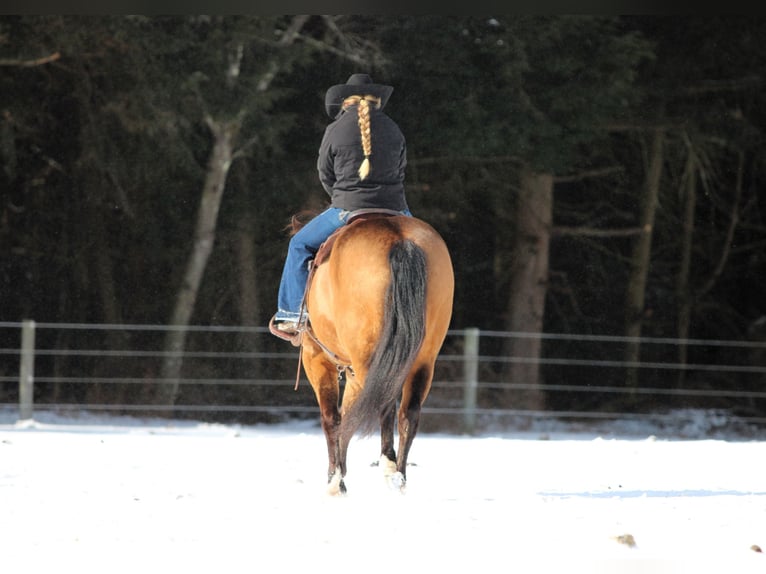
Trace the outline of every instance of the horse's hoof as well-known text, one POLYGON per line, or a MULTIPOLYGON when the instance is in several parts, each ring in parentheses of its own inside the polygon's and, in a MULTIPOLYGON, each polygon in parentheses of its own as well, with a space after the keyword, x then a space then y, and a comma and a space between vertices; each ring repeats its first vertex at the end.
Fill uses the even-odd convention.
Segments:
POLYGON ((395 472, 387 477, 387 483, 390 489, 397 491, 403 494, 406 488, 406 480, 404 476, 401 472, 395 472))
POLYGON ((342 481, 339 485, 335 486, 330 485, 327 489, 327 495, 335 497, 342 497, 347 494, 347 490, 344 483, 342 481))
POLYGON ((327 489, 327 493, 332 496, 345 495, 347 491, 345 484, 341 475, 340 471, 336 471, 331 475, 329 480, 327 489))
POLYGON ((378 462, 378 465, 382 470, 384 477, 387 478, 397 472, 396 463, 388 458, 387 456, 382 454, 378 462))

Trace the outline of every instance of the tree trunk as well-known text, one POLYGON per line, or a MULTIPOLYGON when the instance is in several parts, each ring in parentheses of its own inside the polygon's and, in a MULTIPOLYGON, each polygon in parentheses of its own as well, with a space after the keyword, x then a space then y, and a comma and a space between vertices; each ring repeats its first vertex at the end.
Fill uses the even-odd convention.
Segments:
POLYGON ((631 260, 631 270, 627 288, 626 303, 625 335, 628 339, 625 349, 624 358, 626 362, 626 387, 635 388, 638 382, 638 370, 636 365, 640 357, 640 346, 639 339, 645 314, 645 294, 650 263, 654 221, 658 203, 659 191, 663 165, 663 153, 664 133, 660 128, 653 131, 644 191, 643 203, 639 223, 642 230, 634 245, 631 260))
MULTIPOLYGON (((114 267, 109 248, 109 239, 105 225, 103 210, 90 199, 85 198, 85 210, 88 220, 88 231, 91 237, 89 258, 92 271, 91 277, 95 276, 101 304, 101 317, 105 323, 117 325, 122 323, 123 319, 115 286, 114 267)), ((90 404, 106 403, 110 400, 116 402, 119 390, 116 386, 98 384, 88 385, 87 400, 90 404)), ((121 372, 125 375, 127 370, 123 358, 105 356, 94 364, 92 374, 96 376, 107 376, 111 373, 121 372)), ((109 329, 103 333, 104 349, 125 349, 129 338, 125 331, 109 329)), ((85 191, 90 194, 95 195, 97 187, 85 191)))
MULTIPOLYGON (((677 336, 679 340, 678 351, 678 363, 684 366, 687 362, 688 348, 685 342, 688 338, 690 330, 691 314, 693 303, 689 287, 690 279, 694 224, 696 205, 697 166, 693 149, 690 149, 686 167, 685 182, 683 193, 684 207, 682 223, 681 257, 676 289, 678 305, 677 336)), ((682 387, 685 380, 686 370, 680 369, 678 375, 678 386, 682 387)))
POLYGON ((249 326, 258 325, 259 302, 256 286, 257 281, 255 235, 252 226, 252 220, 247 212, 241 218, 237 235, 237 249, 239 276, 239 307, 240 323, 249 326))
MULTIPOLYGON (((237 232, 236 244, 239 275, 239 323, 244 326, 253 326, 258 325, 259 309, 259 301, 257 289, 258 278, 256 240, 253 225, 253 218, 249 210, 245 210, 241 216, 237 232)), ((251 332, 241 332, 238 336, 238 348, 244 352, 252 352, 257 350, 258 336, 251 332)), ((242 363, 243 374, 250 376, 260 372, 260 363, 256 358, 242 363)))
POLYGON ((159 389, 161 404, 173 405, 178 397, 180 374, 188 327, 194 309, 199 288, 206 266, 214 244, 218 213, 222 198, 227 176, 234 155, 234 143, 240 127, 238 120, 225 123, 218 123, 208 117, 208 125, 213 133, 214 143, 209 161, 199 209, 193 243, 170 322, 170 328, 166 334, 164 349, 166 354, 162 366, 162 384, 159 389))
POLYGON ((508 300, 506 329, 524 336, 509 338, 504 352, 511 360, 505 370, 505 379, 513 384, 524 385, 522 390, 509 390, 504 397, 504 404, 530 410, 541 410, 544 406, 544 394, 540 388, 541 380, 539 361, 541 354, 541 339, 548 279, 549 247, 552 224, 553 190, 553 174, 542 174, 524 170, 521 175, 520 188, 517 200, 517 211, 514 244, 514 259, 508 300))

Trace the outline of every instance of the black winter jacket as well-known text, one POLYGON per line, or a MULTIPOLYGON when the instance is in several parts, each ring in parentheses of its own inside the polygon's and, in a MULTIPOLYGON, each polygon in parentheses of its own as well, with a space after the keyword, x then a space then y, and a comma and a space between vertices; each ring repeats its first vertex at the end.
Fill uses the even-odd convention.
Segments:
POLYGON ((331 206, 351 211, 366 208, 385 208, 399 211, 407 209, 404 184, 406 160, 406 144, 404 136, 395 122, 381 110, 370 109, 372 152, 370 158, 371 169, 366 179, 361 181, 357 172, 364 158, 357 116, 357 106, 352 106, 341 112, 326 129, 320 146, 317 167, 320 181, 331 198, 331 206))

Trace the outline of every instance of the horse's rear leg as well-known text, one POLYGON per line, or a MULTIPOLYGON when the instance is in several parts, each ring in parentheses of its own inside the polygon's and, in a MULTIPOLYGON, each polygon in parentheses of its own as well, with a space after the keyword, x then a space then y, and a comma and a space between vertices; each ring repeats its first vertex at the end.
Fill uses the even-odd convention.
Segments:
POLYGON ((399 445, 395 468, 398 474, 400 474, 401 487, 403 490, 406 480, 406 469, 409 452, 418 429, 421 410, 421 406, 420 401, 413 398, 407 405, 403 403, 400 409, 398 418, 399 428, 399 445))
POLYGON ((399 436, 398 455, 396 459, 396 471, 391 478, 391 485, 403 491, 406 485, 406 470, 409 453, 419 426, 421 407, 430 389, 433 370, 427 367, 419 367, 408 379, 404 385, 400 407, 398 413, 398 426, 399 436))
POLYGON ((326 440, 328 456, 328 493, 334 495, 346 493, 346 489, 343 479, 345 475, 345 457, 341 455, 339 443, 341 416, 339 409, 340 386, 335 365, 328 362, 321 357, 314 356, 310 358, 304 353, 304 368, 312 385, 319 406, 321 424, 326 440))
POLYGON ((408 453, 411 446, 418 427, 420 410, 420 401, 410 399, 408 408, 403 402, 399 412, 399 454, 397 458, 394 442, 393 433, 395 421, 397 420, 395 408, 393 407, 381 417, 381 453, 379 464, 386 482, 390 488, 404 492, 406 484, 406 469, 408 453))
POLYGON ((394 428, 396 421, 396 414, 395 405, 391 405, 390 408, 385 409, 381 416, 381 454, 379 464, 387 480, 396 470, 396 452, 394 446, 394 428))
POLYGON ((346 493, 346 487, 343 478, 345 475, 345 463, 340 455, 339 438, 339 432, 341 417, 337 405, 337 398, 334 404, 327 404, 325 400, 320 400, 321 422, 326 439, 328 454, 328 493, 334 495, 346 493))

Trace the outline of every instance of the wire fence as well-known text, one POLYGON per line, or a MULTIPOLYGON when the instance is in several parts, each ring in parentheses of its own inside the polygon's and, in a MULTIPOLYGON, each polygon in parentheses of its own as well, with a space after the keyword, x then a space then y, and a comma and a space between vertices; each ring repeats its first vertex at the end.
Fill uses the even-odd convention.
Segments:
MULTIPOLYGON (((425 405, 423 423, 430 430, 473 432, 487 427, 524 426, 525 422, 540 418, 577 420, 634 419, 670 420, 678 417, 678 410, 692 408, 715 409, 729 414, 745 424, 766 425, 766 341, 653 338, 633 338, 607 335, 489 331, 474 329, 450 330, 437 362, 432 390, 425 405), (514 354, 513 341, 538 338, 541 346, 540 357, 514 354), (627 343, 640 343, 641 361, 622 361, 622 350, 627 343), (625 384, 628 370, 638 371, 638 386, 625 384), (513 369, 519 365, 535 365, 533 371, 513 369), (520 371, 529 379, 517 378, 520 371)), ((35 410, 61 412, 99 412, 231 422, 271 422, 319 416, 313 393, 298 362, 298 350, 271 336, 265 327, 202 325, 179 327, 161 325, 22 322, 0 322, 0 408, 18 410, 20 420, 33 418, 35 410), (157 403, 157 389, 167 382, 161 375, 161 362, 171 356, 183 360, 179 397, 173 404, 157 403), (164 336, 174 329, 185 329, 187 336, 184 352, 164 351, 164 336)))

